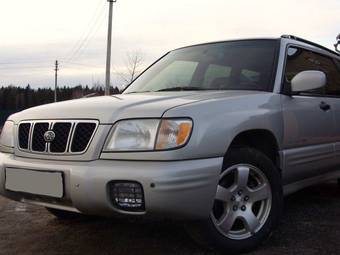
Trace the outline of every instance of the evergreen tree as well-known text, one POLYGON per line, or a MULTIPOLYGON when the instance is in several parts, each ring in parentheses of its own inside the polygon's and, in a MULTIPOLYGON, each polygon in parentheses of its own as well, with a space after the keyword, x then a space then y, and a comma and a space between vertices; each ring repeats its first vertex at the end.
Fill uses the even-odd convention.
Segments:
MULTIPOLYGON (((14 86, 0 87, 0 128, 8 116, 13 113, 32 107, 44 104, 53 103, 54 99, 54 91, 50 88, 46 88, 32 89, 29 83, 25 88, 17 87, 14 86)), ((100 96, 104 95, 104 91, 102 86, 95 86, 91 88, 88 85, 84 86, 80 85, 72 88, 64 86, 64 87, 58 89, 58 101, 64 101, 83 97, 87 95, 91 95, 100 96)), ((118 94, 120 93, 119 89, 116 87, 111 89, 111 94, 118 94)))

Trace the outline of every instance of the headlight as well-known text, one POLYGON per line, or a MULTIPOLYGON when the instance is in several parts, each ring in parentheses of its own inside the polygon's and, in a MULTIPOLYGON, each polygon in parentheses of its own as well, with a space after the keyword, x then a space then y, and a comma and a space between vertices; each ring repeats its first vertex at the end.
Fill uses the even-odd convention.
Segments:
POLYGON ((156 145, 156 149, 159 150, 173 149, 174 148, 180 147, 186 144, 191 134, 192 128, 192 121, 188 119, 177 119, 172 120, 170 119, 166 119, 161 121, 161 125, 160 126, 156 145))
POLYGON ((6 121, 4 126, 3 127, 0 137, 0 145, 13 148, 14 146, 14 122, 10 121, 6 121))
POLYGON ((177 148, 186 144, 191 134, 192 128, 192 121, 189 119, 165 119, 161 120, 157 119, 139 119, 137 120, 124 120, 119 122, 114 126, 106 143, 104 151, 141 151, 164 150, 177 148))
POLYGON ((127 120, 118 122, 114 127, 109 139, 106 145, 106 150, 111 151, 134 151, 153 150, 159 122, 159 120, 149 119, 143 120, 127 120))

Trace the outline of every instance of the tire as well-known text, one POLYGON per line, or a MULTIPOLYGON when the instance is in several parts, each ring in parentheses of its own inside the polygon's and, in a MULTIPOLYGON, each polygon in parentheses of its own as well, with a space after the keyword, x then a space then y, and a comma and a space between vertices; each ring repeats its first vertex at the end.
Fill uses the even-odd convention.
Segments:
POLYGON ((67 211, 56 209, 50 208, 46 208, 46 210, 57 218, 57 219, 62 220, 75 220, 82 219, 87 216, 74 212, 67 211))
POLYGON ((283 205, 283 197, 281 179, 279 172, 273 163, 266 155, 261 152, 251 148, 236 148, 230 150, 227 155, 224 162, 219 184, 217 190, 213 208, 209 219, 196 225, 191 233, 194 239, 198 240, 203 244, 227 254, 238 254, 248 252, 254 250, 266 240, 277 226, 281 217, 283 205))

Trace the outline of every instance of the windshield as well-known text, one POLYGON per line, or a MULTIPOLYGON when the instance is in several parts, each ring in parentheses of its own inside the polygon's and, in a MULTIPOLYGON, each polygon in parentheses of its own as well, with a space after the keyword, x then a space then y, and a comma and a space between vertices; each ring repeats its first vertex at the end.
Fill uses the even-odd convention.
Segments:
POLYGON ((271 91, 273 87, 273 70, 275 66, 275 60, 277 40, 246 40, 242 41, 235 41, 194 46, 180 49, 169 53, 152 66, 128 87, 124 93, 154 92, 163 91, 200 90, 246 90, 271 91))

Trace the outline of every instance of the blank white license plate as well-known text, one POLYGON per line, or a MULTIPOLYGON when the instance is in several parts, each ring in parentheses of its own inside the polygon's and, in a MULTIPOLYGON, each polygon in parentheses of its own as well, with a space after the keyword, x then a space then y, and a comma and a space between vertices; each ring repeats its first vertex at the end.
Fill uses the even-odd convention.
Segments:
POLYGON ((61 172, 51 172, 27 170, 23 169, 10 168, 6 168, 6 175, 5 188, 10 191, 27 193, 37 195, 47 196, 57 198, 63 198, 63 176, 61 172))

